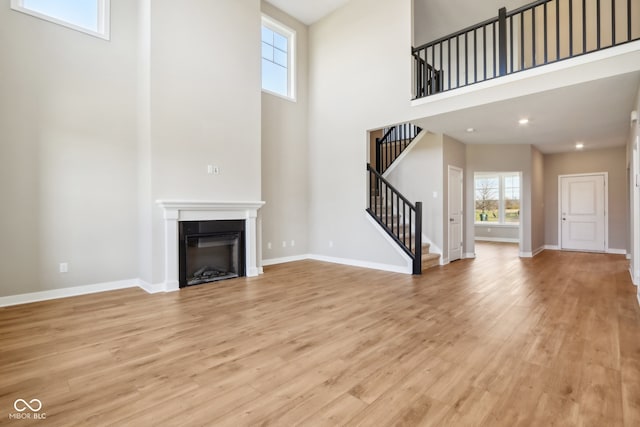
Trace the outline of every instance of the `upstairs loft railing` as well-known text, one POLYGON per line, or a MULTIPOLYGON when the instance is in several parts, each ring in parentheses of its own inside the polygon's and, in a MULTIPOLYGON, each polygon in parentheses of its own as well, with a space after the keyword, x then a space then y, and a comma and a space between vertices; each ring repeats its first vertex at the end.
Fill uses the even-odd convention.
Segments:
POLYGON ((414 64, 414 98, 420 98, 487 80, 630 42, 640 39, 640 0, 541 0, 509 12, 504 8, 499 10, 498 16, 423 45, 412 49, 414 64))
POLYGON ((375 157, 375 164, 373 165, 378 173, 383 174, 411 143, 422 130, 420 127, 408 123, 404 123, 385 129, 382 138, 376 138, 375 157))
POLYGON ((407 199, 368 163, 367 168, 369 179, 369 197, 367 211, 373 218, 402 249, 412 258, 413 274, 421 274, 422 266, 422 202, 412 203, 407 199))

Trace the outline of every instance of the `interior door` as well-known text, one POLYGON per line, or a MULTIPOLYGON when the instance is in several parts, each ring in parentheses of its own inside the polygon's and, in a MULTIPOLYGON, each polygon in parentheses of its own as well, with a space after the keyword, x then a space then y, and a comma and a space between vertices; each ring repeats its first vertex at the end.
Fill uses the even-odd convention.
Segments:
POLYGON ((462 258, 462 249, 463 199, 463 170, 449 165, 448 174, 448 211, 449 221, 448 234, 449 238, 448 255, 449 261, 454 261, 462 258))
POLYGON ((597 251, 602 252, 606 251, 606 225, 605 188, 606 182, 604 173, 596 175, 572 176, 560 177, 561 199, 560 219, 561 239, 561 249, 574 250, 597 251))

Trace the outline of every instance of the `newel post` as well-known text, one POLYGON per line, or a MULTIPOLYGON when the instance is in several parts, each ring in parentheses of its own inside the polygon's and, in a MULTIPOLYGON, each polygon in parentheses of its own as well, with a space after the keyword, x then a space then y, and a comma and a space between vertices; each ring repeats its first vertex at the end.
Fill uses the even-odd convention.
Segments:
POLYGON ((421 274, 422 266, 422 202, 416 202, 415 205, 415 256, 413 264, 413 274, 421 274))
POLYGON ((499 61, 499 75, 502 76, 507 75, 507 12, 505 6, 499 10, 498 17, 499 37, 498 41, 499 45, 498 47, 499 61))

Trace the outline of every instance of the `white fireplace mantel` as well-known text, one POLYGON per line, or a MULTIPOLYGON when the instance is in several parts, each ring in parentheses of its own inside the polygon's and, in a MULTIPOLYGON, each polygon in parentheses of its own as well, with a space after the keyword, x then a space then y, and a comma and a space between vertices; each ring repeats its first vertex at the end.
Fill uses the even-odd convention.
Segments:
POLYGON ((183 221, 231 220, 245 220, 246 275, 250 277, 259 275, 257 256, 257 212, 266 203, 261 201, 254 202, 185 200, 157 200, 156 204, 164 210, 165 228, 165 270, 164 291, 179 290, 179 231, 178 222, 183 221))

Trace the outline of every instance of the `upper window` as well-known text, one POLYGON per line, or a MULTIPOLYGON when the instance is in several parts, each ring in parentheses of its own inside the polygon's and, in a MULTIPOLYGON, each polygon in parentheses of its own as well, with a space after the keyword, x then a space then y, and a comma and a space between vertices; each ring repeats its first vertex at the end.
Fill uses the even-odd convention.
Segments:
POLYGON ((294 56, 295 50, 295 31, 268 17, 262 16, 262 90, 279 95, 291 99, 295 99, 294 68, 295 60, 294 56))
POLYGON ((477 173, 475 176, 475 223, 481 223, 490 222, 490 223, 519 225, 520 219, 520 177, 519 173, 477 173))
POLYGON ((108 40, 109 36, 109 4, 110 0, 11 0, 11 5, 12 9, 49 21, 108 40))

